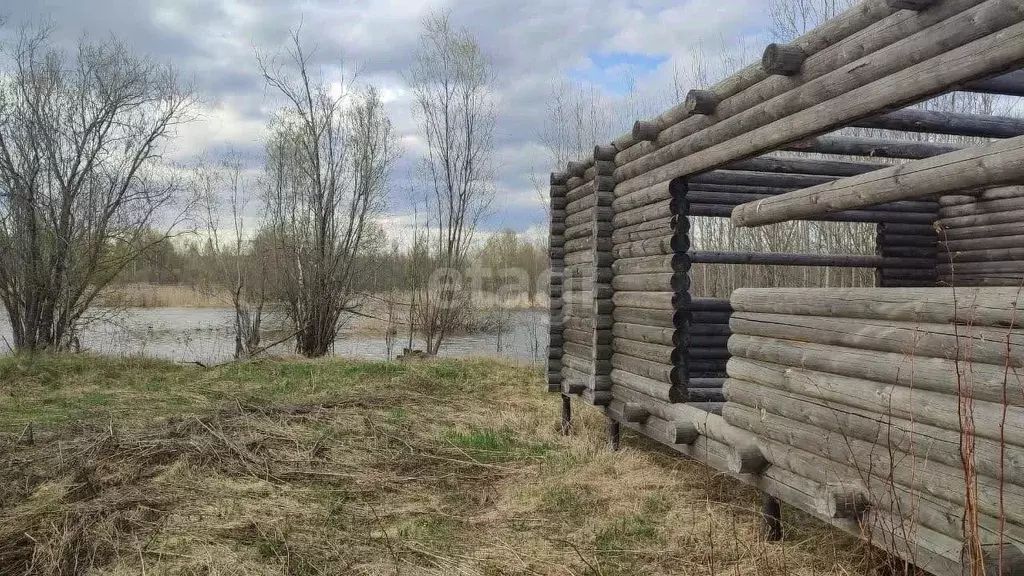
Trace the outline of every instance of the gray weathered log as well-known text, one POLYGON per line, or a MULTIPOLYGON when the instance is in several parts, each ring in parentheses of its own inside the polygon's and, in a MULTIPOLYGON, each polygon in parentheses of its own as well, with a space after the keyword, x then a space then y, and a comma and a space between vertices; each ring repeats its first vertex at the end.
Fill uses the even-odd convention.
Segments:
POLYGON ((623 322, 644 325, 652 327, 675 328, 675 311, 671 309, 657 309, 635 308, 625 307, 617 303, 612 315, 615 322, 623 322))
POLYGON ((616 338, 621 338, 641 342, 671 346, 675 345, 675 328, 661 328, 621 322, 617 322, 613 327, 613 333, 616 338))
POLYGON ((856 156, 905 159, 922 159, 954 152, 965 148, 961 145, 905 140, 892 140, 832 135, 826 135, 799 141, 783 146, 782 150, 846 156, 856 156))
POLYGON ((647 256, 670 255, 676 252, 686 252, 689 248, 689 239, 685 236, 673 234, 635 242, 628 242, 624 244, 614 245, 612 249, 613 255, 617 258, 633 258, 647 256))
POLYGON ((638 120, 634 124, 632 130, 632 135, 635 140, 640 141, 656 141, 661 129, 655 124, 651 122, 638 120))
POLYGON ((989 94, 994 94, 1014 96, 1024 96, 1024 70, 1018 70, 1013 72, 998 75, 991 78, 972 82, 961 88, 964 91, 989 94))
POLYGON ((969 204, 941 207, 938 211, 940 219, 943 219, 1015 210, 1020 210, 1024 209, 1024 197, 1016 197, 1003 199, 987 201, 979 201, 969 204))
MULTIPOLYGON (((673 280, 677 273, 652 273, 648 274, 617 274, 613 277, 612 286, 616 291, 621 293, 630 292, 642 293, 663 291, 673 289, 673 280)), ((628 296, 624 296, 622 301, 629 302, 628 296)))
POLYGON ((854 127, 919 133, 952 135, 985 138, 1010 138, 1024 135, 1024 120, 1019 118, 990 115, 981 115, 929 110, 905 109, 850 123, 854 127))
POLYGON ((664 402, 675 402, 670 398, 671 385, 663 381, 650 378, 625 370, 613 369, 610 376, 613 383, 612 391, 618 397, 630 397, 617 391, 616 387, 623 387, 642 395, 664 402))
POLYGON ((766 73, 770 75, 775 75, 792 76, 798 74, 808 56, 800 47, 789 45, 772 43, 767 46, 762 56, 761 64, 766 73))
POLYGON ((967 323, 980 326, 1022 326, 1021 313, 1024 309, 1024 302, 1014 289, 967 289, 955 291, 941 288, 905 289, 898 290, 866 288, 808 289, 804 288, 752 289, 741 288, 734 291, 730 299, 733 309, 737 311, 877 319, 897 321, 937 323, 967 323))
POLYGON ((966 327, 949 324, 939 324, 846 318, 839 321, 834 317, 825 317, 767 313, 734 312, 729 322, 733 333, 799 342, 804 342, 905 354, 909 356, 938 358, 1019 367, 1024 366, 1024 330, 981 326, 966 327))
POLYGON ((1014 222, 1010 223, 959 228, 943 228, 939 234, 940 238, 944 240, 956 240, 976 238, 991 237, 1014 236, 1024 234, 1024 222, 1014 222))
POLYGON ((665 364, 675 364, 679 359, 679 353, 676 348, 670 345, 666 345, 642 342, 623 338, 616 338, 612 345, 615 352, 654 362, 665 364))
POLYGON ((693 115, 697 114, 704 115, 709 115, 714 113, 716 108, 721 100, 713 91, 707 90, 690 90, 685 97, 684 106, 689 115, 693 115))
POLYGON ((947 396, 955 401, 958 395, 969 396, 975 400, 1020 407, 1024 405, 1024 396, 1015 382, 1007 382, 1007 369, 1001 366, 978 363, 968 365, 938 358, 909 358, 903 354, 869 351, 810 343, 798 343, 745 335, 733 335, 728 343, 732 357, 729 361, 729 373, 741 366, 735 363, 745 360, 753 360, 785 366, 801 366, 807 369, 840 377, 859 379, 893 386, 905 391, 918 391, 947 396))
MULTIPOLYGON (((732 222, 738 226, 753 226, 859 208, 868 205, 923 197, 987 185, 1011 183, 1024 177, 1024 136, 979 147, 918 161, 767 199, 738 207, 733 211, 732 222)), ((957 226, 964 219, 957 218, 957 226)))

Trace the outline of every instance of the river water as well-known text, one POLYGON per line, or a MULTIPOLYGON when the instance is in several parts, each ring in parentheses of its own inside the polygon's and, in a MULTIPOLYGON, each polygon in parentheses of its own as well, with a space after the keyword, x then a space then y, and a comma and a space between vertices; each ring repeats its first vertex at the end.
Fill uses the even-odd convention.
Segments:
MULTIPOLYGON (((124 311, 112 317, 91 322, 81 331, 80 340, 83 349, 95 354, 123 356, 131 355, 152 357, 181 362, 198 362, 209 365, 231 360, 234 350, 233 311, 228 308, 138 308, 124 311)), ((511 326, 502 334, 500 351, 498 345, 498 335, 494 333, 480 333, 452 336, 443 345, 439 355, 449 357, 491 356, 505 358, 520 363, 539 363, 546 355, 548 328, 546 311, 531 310, 512 313, 511 326)), ((387 349, 384 336, 347 335, 343 334, 334 345, 334 356, 373 360, 387 359, 387 349)), ((12 337, 10 325, 6 315, 0 312, 0 354, 9 352, 12 337)), ((269 350, 267 354, 288 354, 293 352, 293 343, 287 342, 269 350)), ((403 347, 408 345, 408 334, 399 334, 393 354, 400 354, 403 347)), ((266 344, 275 341, 283 332, 271 326, 264 338, 266 344)), ((423 341, 415 337, 414 348, 424 348, 423 341)))

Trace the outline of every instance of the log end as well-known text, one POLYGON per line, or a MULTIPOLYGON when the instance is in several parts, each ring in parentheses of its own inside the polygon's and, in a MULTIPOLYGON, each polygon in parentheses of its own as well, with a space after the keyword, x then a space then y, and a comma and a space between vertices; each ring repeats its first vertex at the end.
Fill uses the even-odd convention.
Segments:
POLYGON ((558 186, 565 185, 570 177, 568 173, 564 172, 551 172, 550 175, 550 184, 553 186, 558 186))
POLYGON ((567 164, 566 171, 572 176, 581 177, 585 174, 587 167, 585 163, 576 161, 569 161, 567 164))
POLYGON ((614 161, 618 151, 616 147, 612 145, 596 145, 593 153, 595 161, 614 161))
POLYGON ((830 519, 858 519, 870 508, 870 500, 863 487, 850 484, 833 484, 829 483, 822 487, 817 495, 815 504, 819 513, 830 519))
POLYGON ((798 47, 789 45, 772 43, 767 46, 762 57, 762 66, 765 72, 772 75, 780 75, 791 76, 799 73, 808 55, 798 47))
POLYGON ((655 141, 660 133, 658 126, 653 123, 646 121, 636 121, 633 126, 632 133, 633 137, 638 141, 655 141))
POLYGON ((684 108, 689 114, 696 115, 712 115, 721 101, 714 92, 707 90, 690 90, 687 94, 684 104, 684 108))
POLYGON ((756 445, 747 445, 745 446, 735 446, 731 448, 727 460, 728 469, 731 473, 740 474, 759 474, 770 464, 756 445))

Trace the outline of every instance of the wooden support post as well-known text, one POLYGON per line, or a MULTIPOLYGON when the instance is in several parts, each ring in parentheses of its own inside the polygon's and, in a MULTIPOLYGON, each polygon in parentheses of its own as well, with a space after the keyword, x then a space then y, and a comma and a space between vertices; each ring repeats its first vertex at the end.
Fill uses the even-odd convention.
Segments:
POLYGON ((571 434, 572 425, 571 423, 572 415, 571 400, 570 396, 566 394, 562 394, 561 397, 562 402, 561 421, 561 434, 567 436, 571 434))
POLYGON ((619 422, 609 416, 606 420, 606 432, 610 450, 613 451, 618 451, 621 443, 621 431, 619 422))
POLYGON ((781 516, 781 503, 777 498, 766 493, 763 496, 763 504, 762 513, 764 533, 766 540, 771 541, 780 541, 784 537, 781 516))

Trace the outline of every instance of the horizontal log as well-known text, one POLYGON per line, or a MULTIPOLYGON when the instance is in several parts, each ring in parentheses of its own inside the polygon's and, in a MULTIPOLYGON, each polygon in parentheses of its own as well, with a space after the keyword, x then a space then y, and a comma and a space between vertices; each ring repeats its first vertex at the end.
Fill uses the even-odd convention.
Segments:
POLYGON ((691 336, 704 336, 727 337, 731 335, 731 330, 727 323, 711 324, 703 324, 691 323, 686 329, 691 336))
POLYGON ((671 225, 666 221, 666 226, 662 228, 647 230, 632 231, 628 232, 621 230, 617 230, 612 234, 612 238, 614 245, 618 245, 660 238, 673 233, 671 225))
POLYGON ((731 312, 732 308, 728 299, 716 298, 691 298, 686 307, 688 310, 695 311, 720 312, 731 312))
POLYGON ((980 201, 969 204, 943 207, 939 209, 939 214, 940 220, 957 217, 988 214, 1009 211, 1017 211, 1024 210, 1024 197, 1018 197, 988 201, 980 201))
POLYGON ((682 381, 678 374, 678 370, 671 364, 655 362, 619 353, 614 353, 611 359, 611 365, 613 369, 618 369, 669 384, 673 384, 682 381))
POLYGON ((690 310, 689 315, 690 321, 694 324, 728 324, 731 316, 732 312, 711 311, 699 310, 690 310))
MULTIPOLYGON (((914 162, 846 179, 838 182, 770 198, 738 207, 733 212, 733 223, 738 226, 753 226, 859 208, 868 205, 927 196, 986 185, 1007 183, 1024 178, 1024 136, 991 144, 914 162)), ((967 218, 977 219, 982 217, 974 216, 955 219, 958 225, 969 225, 967 218)))
POLYGON ((623 354, 637 358, 663 364, 676 364, 679 360, 680 354, 674 346, 640 342, 621 338, 616 338, 612 345, 614 352, 623 354))
POLYGON ((911 224, 889 223, 881 223, 876 226, 878 234, 887 238, 891 236, 895 237, 906 236, 918 236, 922 235, 932 237, 936 236, 936 228, 934 224, 911 224))
POLYGON ((739 359, 749 359, 786 366, 800 366, 810 370, 898 386, 905 390, 926 391, 949 396, 954 399, 959 395, 969 396, 975 400, 1024 407, 1024 396, 1015 382, 1007 382, 1007 368, 979 363, 966 364, 938 358, 909 357, 904 354, 869 351, 811 343, 792 342, 746 335, 735 335, 730 338, 729 350, 733 357, 729 360, 729 372, 733 374, 733 364, 739 359))
MULTIPOLYGON (((1020 237, 1005 237, 1014 240, 1015 247, 977 250, 968 250, 950 249, 948 245, 942 245, 948 252, 943 254, 938 260, 941 264, 951 265, 959 271, 955 265, 959 263, 972 262, 983 262, 994 263, 1024 260, 1024 236, 1020 237)), ((997 239, 978 239, 982 240, 999 240, 997 239)))
POLYGON ((938 324, 845 318, 838 323, 834 317, 801 316, 781 314, 734 312, 729 323, 733 333, 792 341, 813 343, 904 354, 909 356, 938 358, 1019 367, 1024 366, 1024 330, 978 326, 965 327, 949 324, 938 324))
POLYGON ((687 186, 696 187, 707 185, 753 186, 775 188, 794 188, 799 189, 835 181, 840 177, 791 173, 774 173, 740 170, 732 170, 719 169, 691 176, 686 179, 687 186))
POLYGON ((621 235, 635 232, 655 230, 659 232, 656 236, 662 236, 674 232, 679 218, 675 216, 660 218, 631 225, 613 228, 614 232, 612 236, 616 244, 621 242, 615 239, 621 235))
POLYGON ((685 254, 673 254, 669 255, 650 256, 630 258, 618 258, 611 267, 616 274, 647 274, 685 271, 689 269, 689 260, 685 254))
MULTIPOLYGON (((794 217, 793 220, 808 220, 846 222, 925 224, 929 224, 937 219, 937 213, 914 213, 862 210, 841 210, 843 211, 817 213, 813 215, 794 217)), ((689 212, 689 216, 701 216, 731 218, 739 209, 787 196, 784 195, 741 205, 735 207, 703 204, 692 204, 689 212)))
POLYGON ((942 228, 939 234, 941 239, 945 241, 987 237, 995 237, 1024 235, 1024 222, 1011 222, 1011 223, 955 228, 942 228))
POLYGON ((658 292, 668 289, 678 292, 686 292, 690 286, 689 276, 684 272, 676 272, 665 274, 636 274, 616 275, 613 281, 613 285, 617 291, 658 292))
POLYGON ((662 443, 670 445, 684 445, 693 444, 697 439, 699 435, 693 428, 681 423, 669 421, 650 415, 643 423, 633 423, 627 424, 644 435, 662 443))
POLYGON ((725 398, 721 388, 694 388, 689 385, 686 389, 687 393, 687 402, 710 403, 725 403, 725 398))
POLYGON ((922 159, 949 153, 964 149, 962 145, 905 140, 892 140, 832 135, 826 135, 799 141, 783 146, 780 150, 833 155, 904 159, 922 159))
POLYGON ((686 356, 692 360, 715 360, 722 359, 727 360, 730 356, 727 347, 706 348, 696 347, 688 347, 686 351, 686 356))
POLYGON ((768 156, 760 156, 731 163, 723 167, 723 170, 777 173, 820 175, 839 177, 854 176, 887 167, 889 164, 843 161, 806 158, 784 158, 768 156))
POLYGON ((960 89, 964 91, 979 93, 1015 96, 1024 96, 1024 70, 1019 70, 1012 72, 998 75, 992 78, 971 82, 960 89))
POLYGON ((992 261, 988 262, 957 262, 953 263, 943 262, 939 263, 936 269, 939 275, 947 275, 961 273, 969 275, 1002 274, 1016 274, 1024 277, 1024 261, 992 261))
MULTIPOLYGON (((688 191, 687 198, 689 202, 689 212, 694 213, 693 205, 706 204, 712 204, 722 206, 736 206, 789 193, 796 189, 788 188, 766 188, 747 186, 742 187, 736 186, 730 187, 714 186, 725 190, 721 192, 705 191, 712 185, 704 185, 688 191)), ((923 220, 928 221, 933 220, 939 215, 938 206, 936 202, 908 201, 894 202, 864 207, 862 211, 868 212, 899 213, 927 213, 930 217, 923 220)))
POLYGON ((892 112, 876 117, 852 122, 851 126, 863 128, 910 132, 986 138, 1010 138, 1024 135, 1024 119, 991 115, 982 115, 928 110, 906 109, 892 112))
POLYGON ((614 215, 612 207, 591 207, 583 210, 577 213, 568 215, 565 221, 567 226, 572 227, 595 220, 603 222, 611 222, 614 215))
POLYGON ((1024 275, 1018 274, 1014 275, 956 275, 956 277, 939 275, 938 280, 939 285, 946 286, 969 287, 1015 287, 1019 288, 1024 287, 1024 275))
MULTIPOLYGON (((743 252, 722 252, 697 251, 689 253, 692 263, 737 264, 777 265, 790 266, 822 266, 875 268, 883 265, 883 258, 878 256, 846 255, 825 255, 777 253, 743 252)), ((933 267, 935 262, 930 262, 933 267)))
POLYGON ((675 312, 670 309, 654 309, 634 308, 624 307, 617 303, 612 315, 615 322, 621 322, 644 325, 652 327, 671 328, 675 328, 676 325, 674 321, 675 312))
POLYGON ((727 378, 691 378, 688 382, 688 386, 700 388, 722 388, 727 378))
POLYGON ((895 246, 883 244, 876 249, 883 257, 902 258, 929 259, 934 263, 939 254, 939 248, 935 246, 922 247, 918 246, 895 246))
POLYGON ((685 236, 672 234, 635 242, 628 242, 624 244, 615 245, 611 251, 616 258, 633 258, 647 256, 670 255, 676 252, 686 252, 689 248, 689 239, 685 236))
POLYGON ((986 226, 998 224, 1017 223, 1024 221, 1024 210, 1012 210, 999 212, 947 218, 944 218, 939 221, 939 225, 942 229, 947 230, 965 227, 971 227, 986 226))
POLYGON ((649 291, 643 292, 617 292, 613 297, 614 304, 618 307, 660 310, 676 310, 679 300, 674 292, 663 291, 659 292, 649 291))
POLYGON ((670 199, 657 202, 622 212, 616 214, 612 220, 614 228, 622 228, 646 222, 664 219, 679 214, 685 214, 689 208, 688 202, 684 199, 670 199))
POLYGON ((726 348, 727 345, 728 335, 712 336, 694 335, 688 333, 684 340, 675 342, 676 346, 685 345, 689 347, 700 348, 726 348))
POLYGON ((858 318, 927 323, 956 323, 980 326, 1022 326, 1020 317, 1024 304, 1013 289, 971 289, 955 291, 941 288, 886 290, 871 288, 843 288, 813 289, 799 288, 755 289, 741 288, 733 292, 730 301, 735 311, 858 318))
POLYGON ((634 341, 671 346, 675 345, 675 328, 660 328, 622 322, 616 322, 612 329, 613 334, 616 339, 620 338, 634 341))
POLYGON ((612 392, 618 397, 631 397, 623 394, 615 388, 622 387, 642 395, 664 402, 672 403, 672 387, 669 383, 647 377, 625 370, 613 369, 610 375, 613 385, 612 392))

